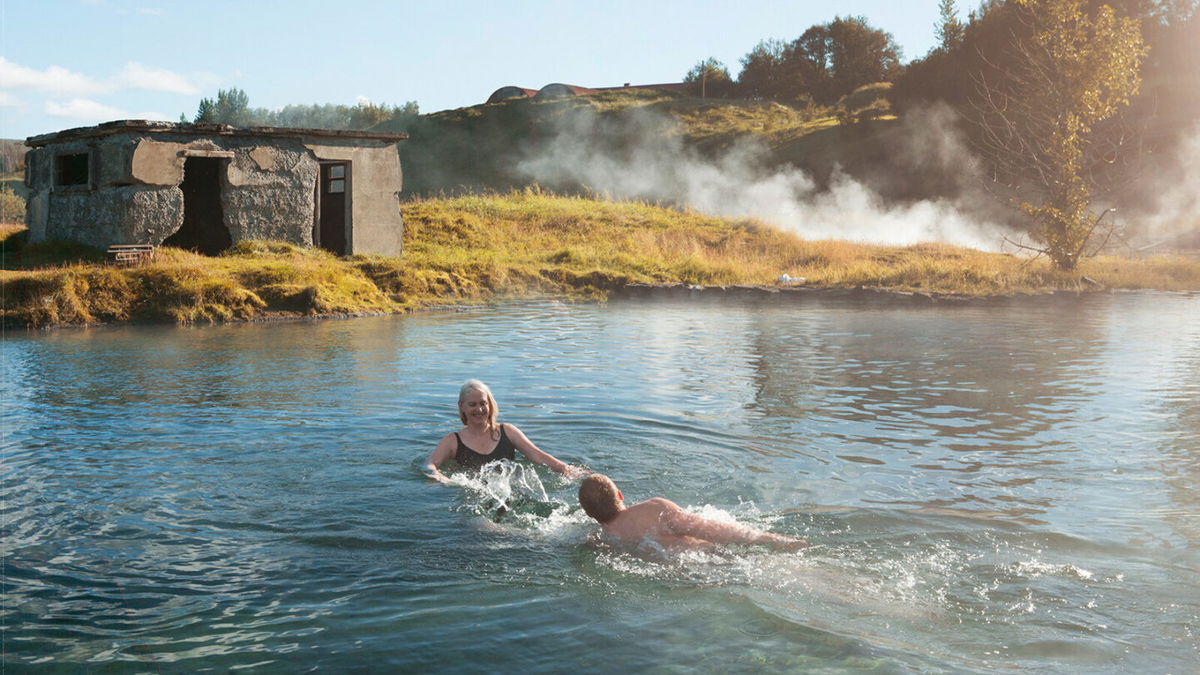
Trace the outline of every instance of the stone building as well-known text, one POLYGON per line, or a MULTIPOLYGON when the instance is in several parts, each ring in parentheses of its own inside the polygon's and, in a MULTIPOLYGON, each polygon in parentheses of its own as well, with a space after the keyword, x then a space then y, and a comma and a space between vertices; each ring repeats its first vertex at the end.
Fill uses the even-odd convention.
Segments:
POLYGON ((30 149, 26 157, 27 213, 30 241, 67 240, 103 248, 116 244, 172 245, 212 255, 244 239, 266 239, 324 248, 340 255, 359 253, 398 255, 402 250, 403 224, 398 201, 403 181, 397 144, 406 138, 404 134, 264 127, 238 128, 222 125, 125 120, 27 138, 30 149))

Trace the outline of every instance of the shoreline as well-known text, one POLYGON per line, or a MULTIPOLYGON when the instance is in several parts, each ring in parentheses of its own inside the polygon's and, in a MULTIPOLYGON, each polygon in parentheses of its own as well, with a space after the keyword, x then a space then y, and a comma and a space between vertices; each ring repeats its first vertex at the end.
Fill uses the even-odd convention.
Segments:
POLYGON ((0 330, 130 323, 177 324, 255 322, 397 314, 543 298, 574 302, 603 302, 640 297, 796 302, 810 297, 911 306, 1019 302, 1024 298, 1071 297, 1117 289, 1200 290, 1200 262, 1174 253, 1135 258, 1108 255, 1089 258, 1072 270, 1058 270, 1047 260, 932 243, 890 246, 835 240, 808 240, 755 220, 724 219, 637 202, 613 202, 530 190, 405 202, 405 250, 402 256, 338 255, 298 243, 244 239, 216 257, 160 246, 153 261, 131 266, 116 266, 99 251, 55 241, 17 246, 21 229, 13 229, 0 243, 9 245, 0 283, 4 296, 0 330))
POLYGON ((792 285, 738 285, 650 284, 635 283, 614 291, 610 299, 690 300, 728 299, 765 300, 800 302, 806 299, 824 300, 828 299, 884 303, 910 306, 953 305, 998 305, 1033 301, 1056 300, 1068 301, 1086 297, 1124 293, 1162 293, 1184 295, 1198 295, 1200 291, 1185 290, 1129 289, 1097 288, 1076 290, 1054 289, 1038 292, 1017 292, 975 295, 971 294, 905 290, 872 286, 823 287, 792 285))
POLYGON ((1187 297, 1200 295, 1198 290, 1123 289, 1055 290, 978 295, 917 291, 861 286, 854 287, 744 284, 726 285, 703 285, 680 283, 632 283, 613 290, 606 299, 581 299, 562 294, 503 295, 471 302, 433 304, 394 311, 314 313, 271 311, 259 316, 212 321, 131 320, 84 323, 63 323, 38 326, 21 324, 0 326, 0 334, 47 332, 62 329, 112 328, 127 326, 169 326, 186 327, 340 320, 429 313, 481 311, 491 307, 542 301, 553 301, 574 304, 607 304, 617 302, 713 302, 734 301, 801 305, 806 302, 840 301, 899 308, 946 307, 983 307, 1012 306, 1030 302, 1074 302, 1099 296, 1123 294, 1161 294, 1187 297))

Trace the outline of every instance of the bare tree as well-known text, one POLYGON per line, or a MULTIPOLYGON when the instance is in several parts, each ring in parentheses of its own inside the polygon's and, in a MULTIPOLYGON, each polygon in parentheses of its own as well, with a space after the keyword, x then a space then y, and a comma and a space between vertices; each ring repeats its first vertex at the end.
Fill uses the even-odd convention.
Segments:
POLYGON ((1113 232, 1107 210, 1096 216, 1092 204, 1100 173, 1129 154, 1118 124, 1100 134, 1099 124, 1113 119, 1137 92, 1141 81, 1139 69, 1147 50, 1135 20, 1120 18, 1105 4, 1089 12, 1081 0, 1017 0, 1015 10, 1020 18, 1007 53, 988 63, 988 71, 976 76, 976 91, 972 101, 980 127, 979 146, 993 167, 995 181, 1006 188, 1011 203, 1032 220, 1033 249, 1048 256, 1060 270, 1073 270, 1081 259, 1095 254, 1113 232))

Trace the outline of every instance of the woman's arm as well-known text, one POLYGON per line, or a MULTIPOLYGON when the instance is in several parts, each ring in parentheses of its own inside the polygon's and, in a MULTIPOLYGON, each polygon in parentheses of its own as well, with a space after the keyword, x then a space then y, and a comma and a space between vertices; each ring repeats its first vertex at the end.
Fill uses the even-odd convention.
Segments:
POLYGON ((686 512, 675 504, 664 499, 661 521, 672 534, 692 537, 718 543, 757 544, 790 551, 798 550, 808 545, 805 540, 764 532, 744 525, 722 522, 686 512))
POLYGON ((505 429, 515 448, 531 461, 546 466, 552 470, 569 478, 575 478, 582 474, 583 470, 561 461, 541 450, 526 437, 518 428, 511 424, 504 424, 505 429))
POLYGON ((429 477, 443 483, 448 482, 448 478, 440 472, 439 467, 444 461, 453 457, 457 446, 456 440, 454 434, 447 434, 438 444, 437 446, 427 459, 424 467, 429 477))

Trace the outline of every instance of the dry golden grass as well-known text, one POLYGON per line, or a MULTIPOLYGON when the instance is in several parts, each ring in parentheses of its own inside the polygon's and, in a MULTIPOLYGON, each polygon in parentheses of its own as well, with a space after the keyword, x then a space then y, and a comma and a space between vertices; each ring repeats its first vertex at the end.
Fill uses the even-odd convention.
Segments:
MULTIPOLYGON (((403 257, 357 256, 338 258, 324 251, 276 242, 243 242, 215 259, 165 247, 151 264, 127 268, 70 261, 80 251, 70 247, 49 248, 62 258, 54 266, 0 271, 4 325, 44 326, 129 321, 214 322, 278 316, 333 315, 399 312, 415 308, 545 294, 578 299, 604 299, 612 291, 631 283, 745 284, 770 285, 784 273, 819 288, 870 287, 907 291, 975 295, 1111 289, 1200 290, 1200 262, 1167 256, 1135 260, 1109 256, 1088 260, 1074 273, 1055 272, 1048 262, 939 244, 892 247, 837 241, 806 241, 756 221, 723 219, 642 203, 566 197, 531 189, 504 194, 480 194, 405 203, 406 251, 403 257)), ((5 242, 20 234, 15 230, 2 237, 5 242)), ((38 252, 35 244, 22 253, 38 252)))
POLYGON ((1072 274, 1055 271, 1047 261, 933 243, 903 247, 879 246, 841 241, 807 241, 753 220, 732 221, 640 203, 598 201, 527 190, 503 195, 481 195, 411 202, 406 209, 410 259, 434 267, 484 260, 541 275, 556 269, 571 269, 634 282, 679 282, 708 285, 771 284, 784 273, 818 287, 870 286, 900 290, 984 295, 1112 288, 1200 289, 1200 264, 1182 258, 1160 257, 1138 260, 1112 257, 1094 258, 1072 274))

